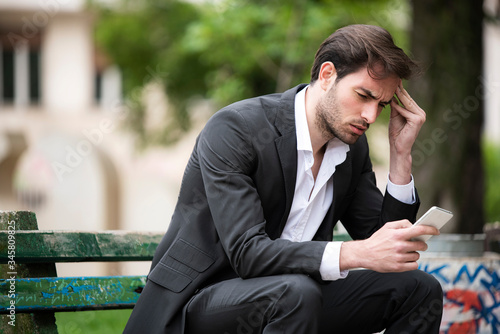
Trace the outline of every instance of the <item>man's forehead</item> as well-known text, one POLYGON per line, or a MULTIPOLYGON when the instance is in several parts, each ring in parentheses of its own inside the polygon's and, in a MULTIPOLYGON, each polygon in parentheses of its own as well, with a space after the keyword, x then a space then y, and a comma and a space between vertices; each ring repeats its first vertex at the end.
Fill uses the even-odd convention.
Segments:
POLYGON ((397 75, 393 73, 383 77, 383 78, 375 78, 366 66, 360 68, 357 70, 346 75, 334 83, 338 83, 352 89, 361 91, 372 99, 379 100, 387 105, 391 101, 401 80, 397 75))
POLYGON ((355 71, 346 75, 346 77, 351 76, 356 77, 359 79, 376 82, 392 81, 393 80, 398 81, 402 80, 394 73, 388 73, 378 72, 371 70, 368 67, 364 66, 366 67, 362 67, 355 71))

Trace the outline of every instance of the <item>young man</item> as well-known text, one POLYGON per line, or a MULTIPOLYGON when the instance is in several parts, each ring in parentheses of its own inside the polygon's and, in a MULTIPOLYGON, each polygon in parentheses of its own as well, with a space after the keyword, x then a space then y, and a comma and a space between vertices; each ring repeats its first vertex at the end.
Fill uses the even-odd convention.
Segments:
POLYGON ((425 114, 402 87, 401 80, 409 78, 416 66, 393 41, 388 32, 376 26, 352 25, 338 30, 323 42, 316 55, 310 85, 300 85, 285 92, 241 101, 220 110, 210 119, 199 136, 186 169, 177 205, 168 230, 156 252, 147 283, 125 329, 125 333, 370 333, 386 329, 386 333, 438 333, 442 307, 442 291, 436 280, 417 269, 418 251, 426 250, 426 243, 411 239, 419 235, 440 233, 431 226, 413 227, 419 203, 411 174, 411 148, 425 119, 425 114), (392 110, 389 127, 390 163, 388 188, 384 196, 377 189, 364 133, 389 103, 392 110), (333 227, 340 219, 355 241, 332 242, 333 227))

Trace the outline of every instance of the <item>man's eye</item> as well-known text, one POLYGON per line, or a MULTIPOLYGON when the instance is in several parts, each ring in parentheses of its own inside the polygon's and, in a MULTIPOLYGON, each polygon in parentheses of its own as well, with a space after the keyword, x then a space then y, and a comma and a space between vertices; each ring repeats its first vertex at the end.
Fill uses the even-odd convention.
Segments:
POLYGON ((368 98, 367 96, 360 93, 357 93, 359 97, 365 100, 368 98))

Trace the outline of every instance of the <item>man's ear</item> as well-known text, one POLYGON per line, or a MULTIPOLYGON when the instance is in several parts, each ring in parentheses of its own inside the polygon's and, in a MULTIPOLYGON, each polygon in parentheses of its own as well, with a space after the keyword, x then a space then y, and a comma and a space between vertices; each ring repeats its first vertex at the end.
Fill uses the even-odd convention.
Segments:
POLYGON ((318 77, 318 82, 323 90, 328 91, 335 81, 337 77, 337 74, 335 66, 332 62, 324 62, 321 66, 320 71, 318 77))

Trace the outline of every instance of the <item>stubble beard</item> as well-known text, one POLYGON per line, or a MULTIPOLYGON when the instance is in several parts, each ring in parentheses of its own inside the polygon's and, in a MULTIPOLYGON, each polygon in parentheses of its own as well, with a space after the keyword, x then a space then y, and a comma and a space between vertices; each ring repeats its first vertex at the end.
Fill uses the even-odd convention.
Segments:
POLYGON ((334 138, 336 138, 349 145, 354 144, 359 138, 359 136, 349 133, 348 130, 343 130, 342 127, 341 112, 336 97, 336 86, 333 86, 324 98, 319 101, 316 107, 316 114, 315 121, 316 125, 321 132, 324 139, 328 141, 334 138))

